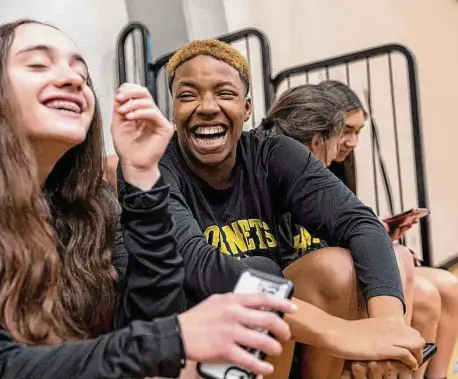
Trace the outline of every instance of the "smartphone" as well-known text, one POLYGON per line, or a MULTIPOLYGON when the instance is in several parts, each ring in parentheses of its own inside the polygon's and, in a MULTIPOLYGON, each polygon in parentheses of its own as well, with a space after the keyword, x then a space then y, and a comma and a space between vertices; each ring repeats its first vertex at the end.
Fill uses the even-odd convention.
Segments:
MULTIPOLYGON (((278 297, 290 299, 292 297, 294 287, 292 282, 286 279, 255 270, 250 269, 243 272, 238 281, 234 289, 234 293, 244 294, 266 292, 278 297)), ((206 379, 254 379, 257 375, 244 368, 230 363, 208 364, 198 363, 197 368, 199 374, 206 379)), ((259 359, 264 360, 266 355, 258 349, 247 349, 259 359)), ((282 318, 284 314, 278 313, 282 318)), ((269 333, 266 329, 264 332, 269 333)))
POLYGON ((423 350, 423 359, 421 364, 420 365, 420 366, 430 359, 437 351, 437 346, 433 343, 426 343, 423 350))
POLYGON ((419 219, 427 216, 430 214, 430 210, 426 208, 413 208, 409 210, 396 215, 394 215, 383 220, 386 223, 391 227, 389 228, 394 228, 406 225, 412 224, 415 219, 419 219))

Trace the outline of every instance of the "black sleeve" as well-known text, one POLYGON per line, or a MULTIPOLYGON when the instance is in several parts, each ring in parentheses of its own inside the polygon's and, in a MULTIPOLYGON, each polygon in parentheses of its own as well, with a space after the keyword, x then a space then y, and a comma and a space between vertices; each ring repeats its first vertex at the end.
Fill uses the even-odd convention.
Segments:
POLYGON ((384 228, 371 209, 363 204, 356 196, 300 143, 284 136, 277 136, 266 141, 262 153, 266 166, 269 185, 279 194, 274 198, 285 199, 283 205, 293 216, 296 222, 305 227, 312 233, 325 240, 331 245, 345 247, 350 249, 366 301, 375 296, 386 295, 396 297, 403 301, 402 286, 400 276, 391 241, 384 228))
POLYGON ((125 246, 124 240, 123 229, 121 223, 121 212, 118 212, 117 217, 116 231, 115 240, 115 249, 112 256, 112 263, 118 273, 120 282, 124 283, 128 262, 129 255, 125 246))
POLYGON ((42 346, 30 347, 14 342, 5 331, 0 331, 0 378, 5 379, 113 379, 129 378, 136 379, 155 376, 170 377, 179 377, 184 356, 178 323, 176 315, 151 322, 134 321, 128 327, 92 340, 73 342, 52 346, 42 346))
POLYGON ((183 310, 184 304, 184 294, 183 290, 184 272, 183 260, 177 249, 174 236, 175 230, 171 215, 168 209, 169 187, 161 178, 150 191, 143 191, 125 182, 120 190, 120 199, 122 207, 121 221, 116 243, 117 249, 116 253, 118 264, 127 264, 127 269, 124 276, 124 288, 117 319, 115 323, 116 328, 122 327, 132 320, 151 320, 157 317, 163 317, 183 310))
POLYGON ((160 169, 165 181, 170 185, 170 193, 169 208, 176 224, 176 230, 175 237, 177 241, 178 250, 183 257, 185 269, 185 285, 186 293, 191 302, 201 301, 212 294, 217 293, 224 293, 232 291, 237 281, 245 266, 242 261, 237 260, 230 256, 223 254, 215 247, 208 243, 204 235, 187 204, 185 199, 181 192, 180 182, 176 172, 164 165, 160 165, 160 169))

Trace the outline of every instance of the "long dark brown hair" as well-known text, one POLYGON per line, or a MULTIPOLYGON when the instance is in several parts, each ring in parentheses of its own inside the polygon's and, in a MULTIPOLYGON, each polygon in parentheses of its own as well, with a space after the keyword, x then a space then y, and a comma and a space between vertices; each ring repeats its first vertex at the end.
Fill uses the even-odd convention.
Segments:
POLYGON ((100 108, 96 100, 95 114, 84 142, 68 151, 58 162, 41 188, 37 175, 37 164, 33 149, 15 117, 15 106, 13 97, 9 90, 6 66, 9 51, 15 35, 16 28, 24 24, 41 23, 31 20, 21 20, 0 25, 0 232, 0 325, 10 333, 16 341, 28 344, 56 343, 64 340, 88 338, 103 332, 112 317, 116 304, 116 276, 111 260, 116 224, 116 205, 114 194, 105 189, 102 181, 104 152, 100 108))
POLYGON ((272 106, 269 110, 266 118, 261 127, 267 130, 273 128, 277 133, 285 135, 298 141, 306 145, 310 145, 314 136, 319 136, 325 141, 341 134, 344 126, 344 115, 339 103, 335 100, 333 96, 327 95, 324 90, 316 85, 306 84, 292 88, 283 93, 272 106))
MULTIPOLYGON (((366 118, 367 114, 362 103, 356 94, 348 86, 341 82, 333 80, 327 80, 317 85, 328 93, 332 94, 340 103, 341 109, 344 113, 358 110, 362 110, 366 118)), ((333 162, 329 168, 333 173, 343 181, 352 192, 356 194, 357 190, 356 171, 356 165, 354 152, 351 152, 343 162, 333 162)))

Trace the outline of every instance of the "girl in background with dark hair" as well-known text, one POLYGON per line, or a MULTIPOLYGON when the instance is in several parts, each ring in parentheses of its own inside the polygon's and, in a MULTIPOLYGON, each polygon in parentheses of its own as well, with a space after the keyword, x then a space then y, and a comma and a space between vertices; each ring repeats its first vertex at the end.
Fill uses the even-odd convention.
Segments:
MULTIPOLYGON (((282 134, 298 141, 305 145, 324 165, 328 166, 336 159, 345 124, 345 115, 340 102, 334 95, 318 85, 307 84, 291 88, 281 95, 269 110, 259 130, 265 133, 272 133, 282 134)), ((284 219, 283 227, 281 231, 285 241, 292 241, 289 251, 292 252, 286 256, 291 257, 291 261, 320 248, 327 247, 327 243, 314 237, 303 227, 292 223, 291 217, 288 213, 284 219)), ((406 280, 413 275, 413 265, 407 265, 397 256, 400 271, 403 282, 403 288, 406 306, 409 310, 412 308, 413 286, 412 280, 406 280)), ((299 343, 295 350, 293 364, 290 378, 296 378, 300 377, 301 366, 304 366, 303 351, 302 347, 299 343)))
POLYGON ((280 338, 289 338, 290 332, 286 323, 274 314, 251 309, 263 307, 291 313, 291 303, 267 296, 221 296, 211 298, 197 307, 177 316, 182 307, 182 285, 184 274, 181 256, 177 252, 172 218, 167 209, 169 189, 160 176, 158 163, 173 133, 173 127, 159 112, 146 88, 131 84, 121 85, 116 94, 111 130, 125 180, 124 195, 119 208, 114 194, 103 181, 103 157, 102 122, 86 64, 72 41, 54 27, 28 19, 0 25, 0 352, 0 378, 5 379, 93 379, 142 378, 150 376, 178 377, 186 359, 213 362, 227 359, 265 375, 273 369, 238 346, 260 348, 268 354, 280 354, 281 346, 269 336, 244 327, 267 328, 280 338), (208 336, 202 345, 201 338, 206 332, 208 336), (228 312, 235 316, 227 321, 228 312))
MULTIPOLYGON (((412 320, 412 326, 419 330, 427 341, 436 341, 438 352, 429 362, 421 367, 415 375, 416 378, 422 378, 426 369, 427 378, 434 379, 446 378, 458 331, 458 279, 448 271, 427 267, 414 267, 414 302, 412 320)), ((354 156, 354 150, 358 145, 359 134, 363 128, 367 115, 361 102, 356 94, 346 85, 337 81, 326 81, 319 84, 320 87, 332 94, 341 102, 341 108, 345 113, 345 127, 335 162, 330 167, 331 171, 342 180, 356 194, 356 168, 354 156)), ((409 228, 399 231, 390 231, 388 225, 384 223, 386 229, 394 241, 398 240, 409 228)), ((410 265, 417 258, 410 254, 410 265)), ((403 247, 398 245, 397 253, 403 247)))
POLYGON ((268 116, 264 119, 262 124, 259 129, 263 131, 273 131, 277 133, 285 135, 300 142, 309 148, 314 154, 319 159, 328 167, 337 156, 339 142, 344 126, 344 114, 340 108, 340 104, 331 96, 327 95, 323 89, 315 85, 307 84, 292 88, 282 94, 273 105, 268 112, 268 116))

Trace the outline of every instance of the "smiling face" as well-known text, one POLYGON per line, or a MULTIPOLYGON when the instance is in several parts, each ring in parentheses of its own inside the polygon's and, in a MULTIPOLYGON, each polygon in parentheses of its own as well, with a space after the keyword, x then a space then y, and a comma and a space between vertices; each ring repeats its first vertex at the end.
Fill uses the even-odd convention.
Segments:
POLYGON ((359 134, 363 127, 364 127, 365 119, 364 111, 361 109, 357 109, 352 111, 347 112, 345 116, 345 127, 341 138, 339 144, 339 150, 336 157, 335 161, 340 162, 344 161, 353 150, 357 147, 359 140, 359 134))
POLYGON ((88 72, 87 67, 72 41, 58 30, 52 27, 34 23, 18 26, 15 31, 15 36, 8 54, 6 68, 6 77, 9 91, 12 95, 14 108, 18 113, 18 123, 24 130, 26 134, 31 140, 50 141, 56 141, 71 146, 77 145, 84 141, 94 115, 95 105, 94 93, 88 85, 88 72))
POLYGON ((184 63, 177 68, 172 86, 173 106, 173 119, 176 125, 179 142, 183 152, 191 163, 196 166, 211 166, 216 167, 229 160, 235 162, 235 155, 237 143, 241 135, 244 122, 249 119, 251 112, 251 101, 246 95, 246 89, 237 70, 228 64, 208 56, 200 55, 184 63))

